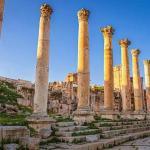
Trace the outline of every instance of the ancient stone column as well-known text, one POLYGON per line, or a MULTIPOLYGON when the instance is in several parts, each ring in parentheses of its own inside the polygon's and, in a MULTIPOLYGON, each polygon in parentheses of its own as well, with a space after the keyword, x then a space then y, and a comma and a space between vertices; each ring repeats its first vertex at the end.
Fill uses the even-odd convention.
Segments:
POLYGON ((34 103, 33 101, 34 109, 33 114, 27 118, 27 120, 29 124, 29 126, 35 129, 36 131, 41 132, 43 128, 44 129, 51 130, 51 123, 55 121, 49 117, 47 113, 47 109, 48 93, 48 84, 49 66, 49 48, 50 30, 50 16, 52 13, 52 8, 47 4, 43 4, 41 7, 41 14, 39 28, 38 49, 37 47, 37 58, 36 73, 35 88, 34 103))
POLYGON ((127 39, 123 39, 119 41, 119 45, 121 46, 121 67, 122 65, 121 74, 121 79, 122 77, 121 84, 121 88, 122 104, 122 108, 123 110, 121 111, 126 112, 131 110, 131 98, 130 83, 130 73, 129 69, 130 71, 129 65, 128 50, 128 46, 129 46, 131 42, 127 39))
POLYGON ((113 74, 114 78, 114 90, 120 92, 121 92, 121 65, 117 65, 113 67, 113 73, 114 75, 113 74))
POLYGON ((4 0, 0 0, 0 33, 1 35, 2 24, 3 20, 3 16, 4 6, 4 0))
POLYGON ((80 123, 83 122, 89 122, 94 119, 93 118, 90 114, 89 100, 90 86, 90 79, 89 60, 89 40, 88 25, 89 11, 85 9, 82 9, 78 11, 78 20, 79 24, 78 39, 78 77, 78 89, 77 93, 78 97, 78 103, 77 110, 75 113, 75 115, 74 120, 80 123))
POLYGON ((150 60, 144 60, 144 67, 145 77, 145 81, 146 95, 147 108, 147 112, 150 112, 150 60))
POLYGON ((142 97, 141 82, 139 67, 139 62, 138 57, 140 53, 140 50, 136 49, 134 49, 131 51, 132 57, 132 66, 133 78, 133 82, 134 98, 135 108, 135 112, 139 112, 143 111, 143 106, 142 97))
POLYGON ((104 42, 104 109, 107 110, 113 110, 113 88, 114 90, 113 83, 113 62, 112 45, 112 36, 114 32, 114 28, 113 30, 112 26, 108 26, 101 29, 102 34, 103 32, 104 42))
POLYGON ((45 4, 41 6, 41 13, 39 29, 38 47, 37 50, 37 57, 36 74, 35 87, 34 106, 34 113, 39 115, 42 116, 47 116, 47 109, 48 91, 48 84, 49 66, 49 51, 50 27, 50 16, 52 13, 52 8, 47 4, 45 4))

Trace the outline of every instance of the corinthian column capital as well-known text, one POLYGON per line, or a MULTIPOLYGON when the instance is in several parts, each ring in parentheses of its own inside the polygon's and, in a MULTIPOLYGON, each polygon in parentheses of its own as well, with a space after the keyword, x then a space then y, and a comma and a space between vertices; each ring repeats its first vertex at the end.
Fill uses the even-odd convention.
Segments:
POLYGON ((50 15, 51 15, 53 11, 50 5, 46 4, 43 4, 40 9, 41 13, 41 16, 44 17, 50 17, 50 15))
POLYGON ((150 64, 150 60, 145 60, 143 61, 144 65, 146 65, 150 64))
POLYGON ((115 30, 114 30, 112 26, 107 26, 102 28, 101 29, 102 34, 103 32, 104 37, 107 36, 112 36, 113 35, 115 30))
POLYGON ((127 38, 126 39, 122 39, 119 41, 119 45, 122 47, 128 47, 131 43, 127 38))
POLYGON ((79 10, 77 14, 79 22, 80 20, 83 21, 88 21, 89 15, 90 15, 90 11, 86 9, 82 8, 83 9, 79 10))
POLYGON ((139 53, 140 55, 140 50, 138 49, 132 49, 131 52, 132 56, 134 56, 138 57, 139 53))

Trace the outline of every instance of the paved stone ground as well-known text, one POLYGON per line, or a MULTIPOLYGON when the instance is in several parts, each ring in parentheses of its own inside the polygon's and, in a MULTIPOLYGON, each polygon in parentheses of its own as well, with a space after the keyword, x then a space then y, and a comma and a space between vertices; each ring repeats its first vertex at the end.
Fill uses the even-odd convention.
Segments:
POLYGON ((113 147, 115 148, 107 149, 108 150, 150 150, 150 137, 147 137, 147 138, 135 140, 135 141, 128 142, 123 144, 119 146, 113 147))

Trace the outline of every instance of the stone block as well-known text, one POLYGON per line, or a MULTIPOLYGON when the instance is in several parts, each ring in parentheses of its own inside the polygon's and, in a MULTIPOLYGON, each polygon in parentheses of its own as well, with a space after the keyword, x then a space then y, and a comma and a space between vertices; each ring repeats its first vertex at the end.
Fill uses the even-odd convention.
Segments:
POLYGON ((40 137, 44 139, 48 138, 51 134, 52 132, 51 128, 47 129, 41 129, 39 133, 40 137))
POLYGON ((35 138, 27 137, 23 137, 19 139, 19 144, 24 147, 27 148, 29 148, 29 150, 39 150, 39 148, 40 138, 35 138))
POLYGON ((94 134, 96 135, 87 135, 86 137, 86 141, 89 142, 94 142, 99 140, 100 135, 98 134, 94 134))
POLYGON ((27 127, 23 126, 0 126, 0 139, 1 141, 3 137, 4 140, 13 140, 11 141, 17 140, 21 137, 29 137, 30 133, 27 127))
POLYGON ((19 145, 17 144, 5 144, 3 148, 3 150, 15 150, 19 149, 19 145))

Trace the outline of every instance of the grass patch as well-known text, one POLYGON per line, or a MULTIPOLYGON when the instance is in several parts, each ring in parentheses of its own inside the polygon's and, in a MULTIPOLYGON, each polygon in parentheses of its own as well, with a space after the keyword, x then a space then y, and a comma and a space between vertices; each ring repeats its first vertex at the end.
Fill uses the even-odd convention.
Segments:
POLYGON ((40 145, 45 145, 51 143, 60 143, 62 141, 55 136, 53 137, 52 138, 45 141, 42 141, 41 140, 40 145))
POLYGON ((27 124, 27 122, 25 118, 27 117, 24 115, 16 115, 14 116, 2 113, 0 115, 0 125, 7 125, 11 126, 15 125, 26 126, 27 124))
POLYGON ((77 136, 88 135, 92 135, 100 133, 100 130, 96 129, 98 130, 88 131, 84 131, 76 132, 72 133, 72 136, 77 136))
POLYGON ((83 125, 83 126, 87 126, 89 130, 90 129, 98 129, 93 122, 91 123, 86 123, 86 121, 83 125))
POLYGON ((3 104, 17 104, 17 98, 22 98, 22 96, 16 92, 14 86, 7 82, 4 82, 0 81, 0 103, 3 104))
POLYGON ((58 116, 53 118, 58 122, 70 122, 74 121, 70 118, 68 117, 58 116))

